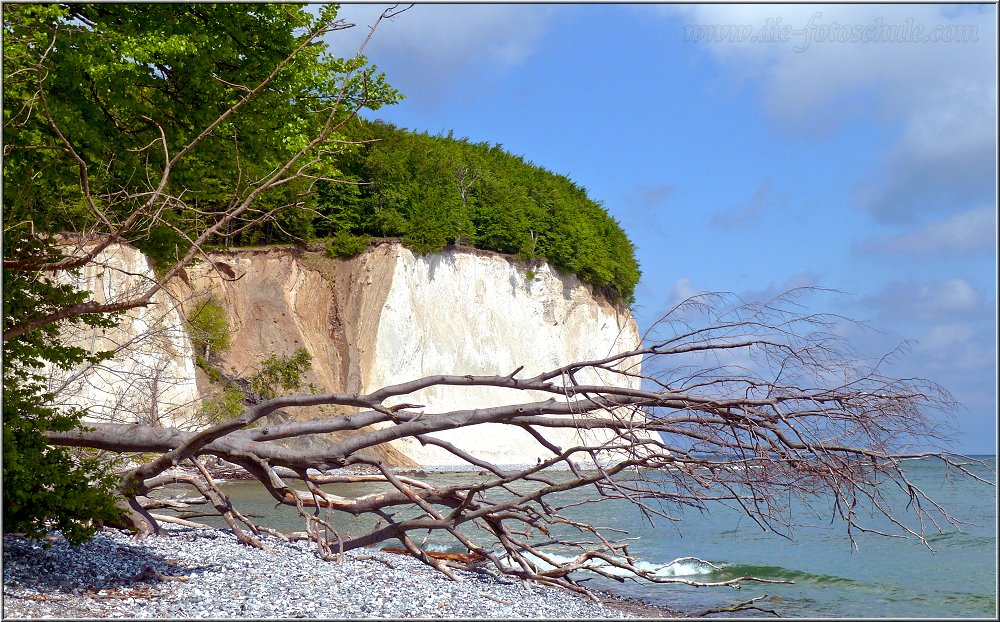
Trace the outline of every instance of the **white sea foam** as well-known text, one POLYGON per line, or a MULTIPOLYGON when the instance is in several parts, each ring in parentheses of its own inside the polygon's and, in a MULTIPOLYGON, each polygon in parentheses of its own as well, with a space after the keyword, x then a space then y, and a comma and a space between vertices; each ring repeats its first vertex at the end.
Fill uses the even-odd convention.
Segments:
MULTIPOLYGON (((650 572, 656 578, 688 577, 708 574, 721 569, 718 565, 693 557, 682 557, 663 564, 657 564, 644 561, 638 561, 633 564, 638 570, 650 572)), ((605 573, 615 576, 626 577, 635 577, 635 573, 625 569, 614 566, 601 559, 589 559, 581 570, 598 569, 605 573)), ((547 557, 559 564, 566 564, 574 561, 576 557, 546 553, 547 557)), ((526 554, 526 557, 543 569, 550 569, 554 566, 534 555, 526 554)))
MULTIPOLYGON (((641 571, 649 572, 656 578, 687 577, 710 574, 721 569, 719 565, 694 557, 681 557, 668 562, 660 564, 643 561, 636 561, 633 565, 641 571)), ((581 570, 599 569, 603 572, 614 576, 625 577, 636 577, 635 573, 625 569, 614 566, 601 559, 589 559, 581 570)), ((454 547, 435 542, 419 543, 420 548, 428 551, 439 552, 455 552, 454 547)), ((576 556, 546 553, 546 557, 558 564, 568 564, 574 562, 576 556)), ((554 565, 530 553, 523 553, 526 558, 544 570, 553 569, 554 565)))

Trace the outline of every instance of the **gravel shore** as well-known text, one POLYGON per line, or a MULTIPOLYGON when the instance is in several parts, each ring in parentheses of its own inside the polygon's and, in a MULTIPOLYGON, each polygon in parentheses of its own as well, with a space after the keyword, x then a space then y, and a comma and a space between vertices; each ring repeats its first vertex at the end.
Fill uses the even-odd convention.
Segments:
POLYGON ((266 535, 262 539, 272 550, 260 550, 242 545, 226 530, 170 527, 164 536, 135 541, 127 533, 107 528, 86 544, 74 548, 58 537, 49 542, 34 542, 5 534, 3 538, 3 618, 61 618, 511 618, 564 619, 660 618, 677 616, 671 611, 605 596, 603 605, 564 590, 524 585, 519 581, 459 570, 463 581, 455 582, 413 558, 367 549, 347 552, 343 563, 323 562, 306 542, 287 543, 266 535))

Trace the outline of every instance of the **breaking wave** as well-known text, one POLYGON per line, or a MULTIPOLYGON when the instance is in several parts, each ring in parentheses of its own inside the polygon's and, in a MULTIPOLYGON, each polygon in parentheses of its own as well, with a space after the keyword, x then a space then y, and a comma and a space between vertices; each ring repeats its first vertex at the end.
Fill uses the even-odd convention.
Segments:
MULTIPOLYGON (((654 576, 659 578, 686 577, 697 577, 716 573, 722 570, 723 566, 693 557, 681 557, 666 563, 653 563, 645 561, 638 561, 633 565, 639 570, 649 572, 654 576)), ((589 559, 581 570, 598 569, 603 572, 614 576, 627 577, 632 577, 636 575, 627 569, 616 567, 601 559, 589 559)), ((547 557, 560 564, 572 563, 577 557, 546 553, 547 557)), ((525 554, 528 558, 542 568, 549 569, 554 566, 533 555, 525 554)))
MULTIPOLYGON (((718 564, 694 557, 681 557, 665 563, 655 563, 644 561, 638 561, 633 565, 639 570, 649 572, 659 578, 682 577, 698 577, 723 572, 729 564, 718 564)), ((631 572, 625 569, 616 567, 601 559, 589 559, 581 570, 596 568, 608 574, 623 577, 636 576, 631 572)), ((465 547, 457 546, 453 543, 447 545, 437 542, 417 544, 423 549, 434 552, 463 553, 468 551, 465 547)), ((567 564, 573 562, 577 557, 573 555, 564 555, 546 552, 545 556, 558 564, 567 564)), ((550 569, 554 566, 537 556, 526 552, 522 552, 526 558, 543 569, 550 569)))

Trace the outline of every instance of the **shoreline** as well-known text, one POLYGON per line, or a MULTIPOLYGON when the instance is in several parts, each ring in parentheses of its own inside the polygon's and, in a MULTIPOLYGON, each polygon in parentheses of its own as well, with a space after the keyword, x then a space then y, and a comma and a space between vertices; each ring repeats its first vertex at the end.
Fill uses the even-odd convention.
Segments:
MULTIPOLYGON (((443 464, 445 465, 395 466, 388 467, 394 474, 421 477, 431 475, 464 474, 493 475, 479 466, 470 464, 443 464)), ((214 479, 221 481, 249 481, 257 479, 240 466, 221 460, 205 463, 205 468, 214 479)), ((335 468, 322 471, 311 468, 306 471, 311 475, 325 476, 334 475, 350 476, 355 475, 377 475, 381 472, 375 467, 365 465, 353 465, 345 467, 335 468)), ((529 463, 501 463, 493 465, 506 474, 512 474, 537 466, 529 463)), ((198 476, 198 470, 183 464, 164 470, 165 474, 174 472, 198 476)), ((544 468, 541 472, 569 472, 570 468, 563 462, 544 468)), ((576 462, 577 468, 586 471, 596 470, 590 462, 576 462)))
POLYGON ((7 534, 3 535, 3 618, 59 617, 180 618, 209 617, 246 618, 274 617, 339 618, 586 619, 651 619, 686 616, 675 611, 595 590, 601 604, 566 590, 536 585, 527 586, 517 579, 461 570, 455 572, 464 579, 458 583, 413 558, 365 548, 345 553, 343 562, 321 560, 307 542, 287 543, 267 535, 261 537, 271 550, 266 551, 244 546, 227 529, 198 529, 168 526, 165 534, 138 541, 118 529, 104 529, 86 544, 71 548, 60 536, 42 543, 7 534))

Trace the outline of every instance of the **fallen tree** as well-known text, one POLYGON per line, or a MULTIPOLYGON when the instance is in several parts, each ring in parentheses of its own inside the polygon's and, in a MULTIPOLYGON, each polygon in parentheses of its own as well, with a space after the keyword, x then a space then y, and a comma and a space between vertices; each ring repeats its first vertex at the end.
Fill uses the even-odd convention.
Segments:
POLYGON ((441 375, 405 382, 364 394, 321 393, 277 396, 247 406, 239 416, 196 432, 141 424, 95 423, 77 430, 45 433, 49 443, 152 457, 123 473, 119 490, 127 504, 131 526, 144 536, 159 532, 159 522, 139 500, 168 484, 186 484, 215 508, 242 542, 259 547, 261 531, 313 541, 324 558, 335 559, 344 551, 399 540, 409 553, 455 579, 449 561, 583 592, 580 569, 611 577, 627 574, 650 582, 737 586, 751 577, 704 583, 660 574, 639 565, 628 549, 628 540, 573 517, 574 504, 560 501, 561 492, 588 487, 595 502, 629 501, 651 520, 674 520, 677 507, 707 508, 719 502, 738 507, 765 529, 787 534, 795 525, 788 512, 791 499, 827 499, 849 534, 875 530, 863 517, 871 511, 888 518, 901 534, 923 539, 923 532, 898 512, 909 512, 920 526, 959 522, 907 477, 905 460, 934 458, 973 478, 968 458, 946 452, 919 452, 909 447, 943 438, 939 420, 954 404, 945 390, 929 381, 889 378, 879 371, 880 360, 868 365, 832 329, 842 318, 798 312, 793 293, 764 304, 744 304, 726 295, 706 294, 682 302, 661 321, 640 349, 562 366, 530 377, 519 377, 519 369, 502 376, 441 375), (259 527, 241 513, 214 482, 203 462, 211 456, 241 466, 280 504, 295 509, 304 521, 304 532, 291 535, 259 527), (484 423, 508 425, 527 430, 550 457, 532 466, 509 470, 435 437, 435 433, 484 423), (399 472, 367 456, 365 450, 403 438, 439 446, 482 474, 466 483, 444 485, 399 472), (430 386, 494 386, 548 397, 473 409, 437 412, 433 404, 407 404, 408 395, 430 386), (321 404, 355 407, 353 415, 280 423, 268 420, 277 411, 321 404), (559 448, 544 438, 546 429, 567 428, 611 433, 606 441, 559 448), (415 542, 417 533, 443 533, 470 552, 450 558, 425 551, 415 542), (575 378, 594 368, 604 375, 642 375, 642 387, 581 384, 575 378), (353 433, 344 440, 307 449, 287 447, 286 440, 344 430, 353 433), (323 486, 353 482, 389 484, 391 490, 349 496, 326 491, 323 486), (364 533, 340 533, 344 517, 374 515, 380 521, 364 533), (903 491, 910 504, 906 510, 890 506, 885 497, 892 487, 903 491), (555 546, 577 551, 569 561, 548 552, 555 546), (336 470, 354 466, 368 467, 365 475, 336 470), (173 469, 181 464, 192 468, 184 474, 173 469))

